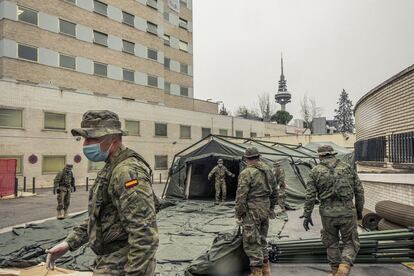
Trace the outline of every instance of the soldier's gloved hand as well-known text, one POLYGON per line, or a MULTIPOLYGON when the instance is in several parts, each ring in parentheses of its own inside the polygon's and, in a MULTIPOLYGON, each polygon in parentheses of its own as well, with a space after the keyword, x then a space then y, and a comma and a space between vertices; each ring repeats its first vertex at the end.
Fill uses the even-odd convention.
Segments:
POLYGON ((236 224, 240 226, 241 224, 242 226, 242 219, 240 218, 236 218, 236 224))
POLYGON ((233 174, 230 176, 234 178, 235 176, 235 174, 233 174))
POLYGON ((362 220, 363 217, 362 212, 357 212, 357 220, 362 220))
POLYGON ((303 225, 304 229, 307 231, 311 230, 310 229, 309 224, 313 226, 314 226, 313 222, 311 217, 306 217, 303 215, 299 218, 304 218, 303 225))
POLYGON ((46 260, 46 266, 48 270, 53 270, 55 266, 55 261, 69 251, 69 246, 67 242, 65 241, 57 245, 50 249, 48 249, 47 248, 46 253, 48 253, 46 260))
POLYGON ((270 219, 276 219, 277 215, 274 209, 270 211, 269 216, 270 219))

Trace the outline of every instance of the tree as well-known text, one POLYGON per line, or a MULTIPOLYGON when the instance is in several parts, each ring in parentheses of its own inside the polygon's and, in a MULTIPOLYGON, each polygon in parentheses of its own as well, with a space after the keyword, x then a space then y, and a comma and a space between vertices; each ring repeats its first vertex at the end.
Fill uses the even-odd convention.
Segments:
POLYGON ((281 110, 279 110, 271 117, 271 121, 275 121, 279 124, 287 125, 292 119, 293 117, 289 112, 281 110))
POLYGON ((274 101, 270 101, 270 97, 268 93, 263 93, 260 95, 258 95, 258 101, 260 113, 261 116, 263 121, 268 122, 271 120, 272 114, 274 114, 275 110, 275 106, 273 102, 274 101))
POLYGON ((219 112, 220 115, 224 115, 227 116, 229 115, 229 113, 225 107, 224 104, 223 104, 219 112))
POLYGON ((338 105, 338 109, 335 109, 336 116, 334 117, 336 121, 337 119, 338 131, 344 133, 348 132, 349 133, 353 133, 354 129, 353 111, 352 110, 353 104, 351 100, 349 98, 349 94, 343 89, 340 95, 339 99, 337 103, 338 105))
POLYGON ((250 109, 245 106, 241 106, 236 110, 235 115, 238 117, 240 117, 248 119, 257 120, 261 120, 261 119, 258 115, 257 111, 253 110, 255 109, 250 109))
POLYGON ((322 109, 321 108, 317 106, 315 99, 309 99, 307 95, 304 95, 304 96, 301 102, 301 110, 302 118, 305 124, 305 128, 307 129, 311 129, 312 127, 312 122, 314 118, 316 118, 320 117, 322 113, 322 109))

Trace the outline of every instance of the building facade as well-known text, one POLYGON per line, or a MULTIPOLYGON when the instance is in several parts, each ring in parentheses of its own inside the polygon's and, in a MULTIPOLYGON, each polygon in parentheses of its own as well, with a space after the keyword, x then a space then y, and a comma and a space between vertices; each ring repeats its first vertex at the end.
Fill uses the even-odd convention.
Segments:
POLYGON ((204 112, 200 112, 129 100, 124 98, 112 96, 101 96, 91 93, 63 90, 45 85, 21 83, 15 80, 0 80, 0 87, 2 97, 0 107, 0 158, 15 158, 18 162, 17 174, 21 184, 25 175, 31 181, 32 177, 36 177, 37 187, 51 186, 56 172, 66 164, 74 164, 74 173, 79 183, 84 185, 86 177, 94 178, 97 171, 103 164, 88 162, 82 152, 82 140, 73 138, 69 130, 80 126, 82 115, 88 109, 96 110, 109 109, 117 113, 120 117, 123 129, 127 131, 129 136, 124 137, 124 143, 129 147, 139 152, 149 163, 154 170, 154 181, 166 180, 169 167, 175 154, 211 133, 220 135, 244 137, 271 137, 285 135, 289 126, 250 120, 204 112))
POLYGON ((358 101, 355 107, 356 133, 355 155, 361 179, 366 190, 370 195, 367 202, 370 209, 375 208, 375 203, 381 200, 392 200, 414 205, 414 64, 374 88, 358 101))

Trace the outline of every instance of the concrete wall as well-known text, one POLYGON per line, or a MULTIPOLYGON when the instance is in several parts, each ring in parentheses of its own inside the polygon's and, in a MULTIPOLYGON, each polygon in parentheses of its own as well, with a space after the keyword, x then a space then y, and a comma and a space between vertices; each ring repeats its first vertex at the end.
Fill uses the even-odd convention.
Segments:
POLYGON ((392 183, 387 183, 366 181, 362 181, 364 189, 365 195, 365 207, 370 210, 375 211, 375 205, 380 201, 389 200, 409 205, 414 206, 414 184, 399 184, 394 182, 392 183))
POLYGON ((356 138, 354 134, 345 134, 347 135, 339 134, 327 134, 323 135, 286 135, 267 138, 263 139, 264 140, 272 141, 281 143, 294 144, 300 144, 305 145, 311 142, 332 142, 338 145, 346 148, 353 149, 356 138))
MULTIPOLYGON (((67 163, 74 164, 74 173, 79 183, 84 183, 86 176, 94 177, 95 173, 88 173, 88 163, 82 152, 82 141, 77 141, 70 135, 70 130, 80 126, 82 114, 88 110, 96 110, 109 109, 115 112, 120 116, 123 125, 126 120, 135 120, 140 122, 140 136, 128 136, 124 138, 125 144, 142 154, 152 167, 154 167, 155 155, 167 155, 169 164, 176 153, 201 139, 202 128, 211 128, 213 134, 218 134, 220 129, 227 129, 229 136, 237 130, 242 130, 245 137, 249 137, 250 132, 256 132, 258 136, 270 135, 279 136, 285 133, 285 126, 276 124, 253 121, 214 114, 190 111, 112 97, 97 96, 92 94, 61 90, 54 87, 44 87, 3 80, 0 83, 1 96, 0 107, 8 107, 23 108, 23 128, 16 129, 0 128, 0 155, 18 155, 23 156, 23 176, 36 177, 38 186, 51 186, 54 174, 46 175, 42 174, 42 155, 65 155, 67 163), (44 129, 44 111, 55 112, 62 112, 66 114, 66 129, 62 131, 52 131, 44 129), (168 128, 168 137, 156 137, 154 131, 155 122, 166 123, 168 128), (191 139, 180 139, 180 125, 191 126, 191 139), (35 165, 28 162, 28 157, 33 153, 38 157, 38 161, 35 165), (82 156, 82 161, 78 163, 73 163, 75 154, 82 156)), ((164 181, 167 176, 167 170, 154 170, 155 180, 159 180, 159 173, 164 181)))

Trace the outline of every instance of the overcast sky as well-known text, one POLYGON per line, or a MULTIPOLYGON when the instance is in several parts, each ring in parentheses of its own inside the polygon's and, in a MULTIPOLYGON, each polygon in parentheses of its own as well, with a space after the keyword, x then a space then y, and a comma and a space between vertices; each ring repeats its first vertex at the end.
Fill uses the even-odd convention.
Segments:
POLYGON ((274 98, 280 75, 280 52, 284 57, 284 70, 289 90, 292 95, 292 101, 286 108, 296 117, 300 117, 300 102, 305 94, 315 99, 318 105, 323 108, 323 115, 329 118, 333 116, 339 94, 343 87, 349 94, 354 104, 366 93, 380 83, 414 63, 414 0, 193 0, 194 44, 194 90, 196 98, 205 99, 211 98, 215 101, 223 101, 226 107, 232 111, 242 104, 252 108, 257 102, 257 95, 267 91, 274 98))

